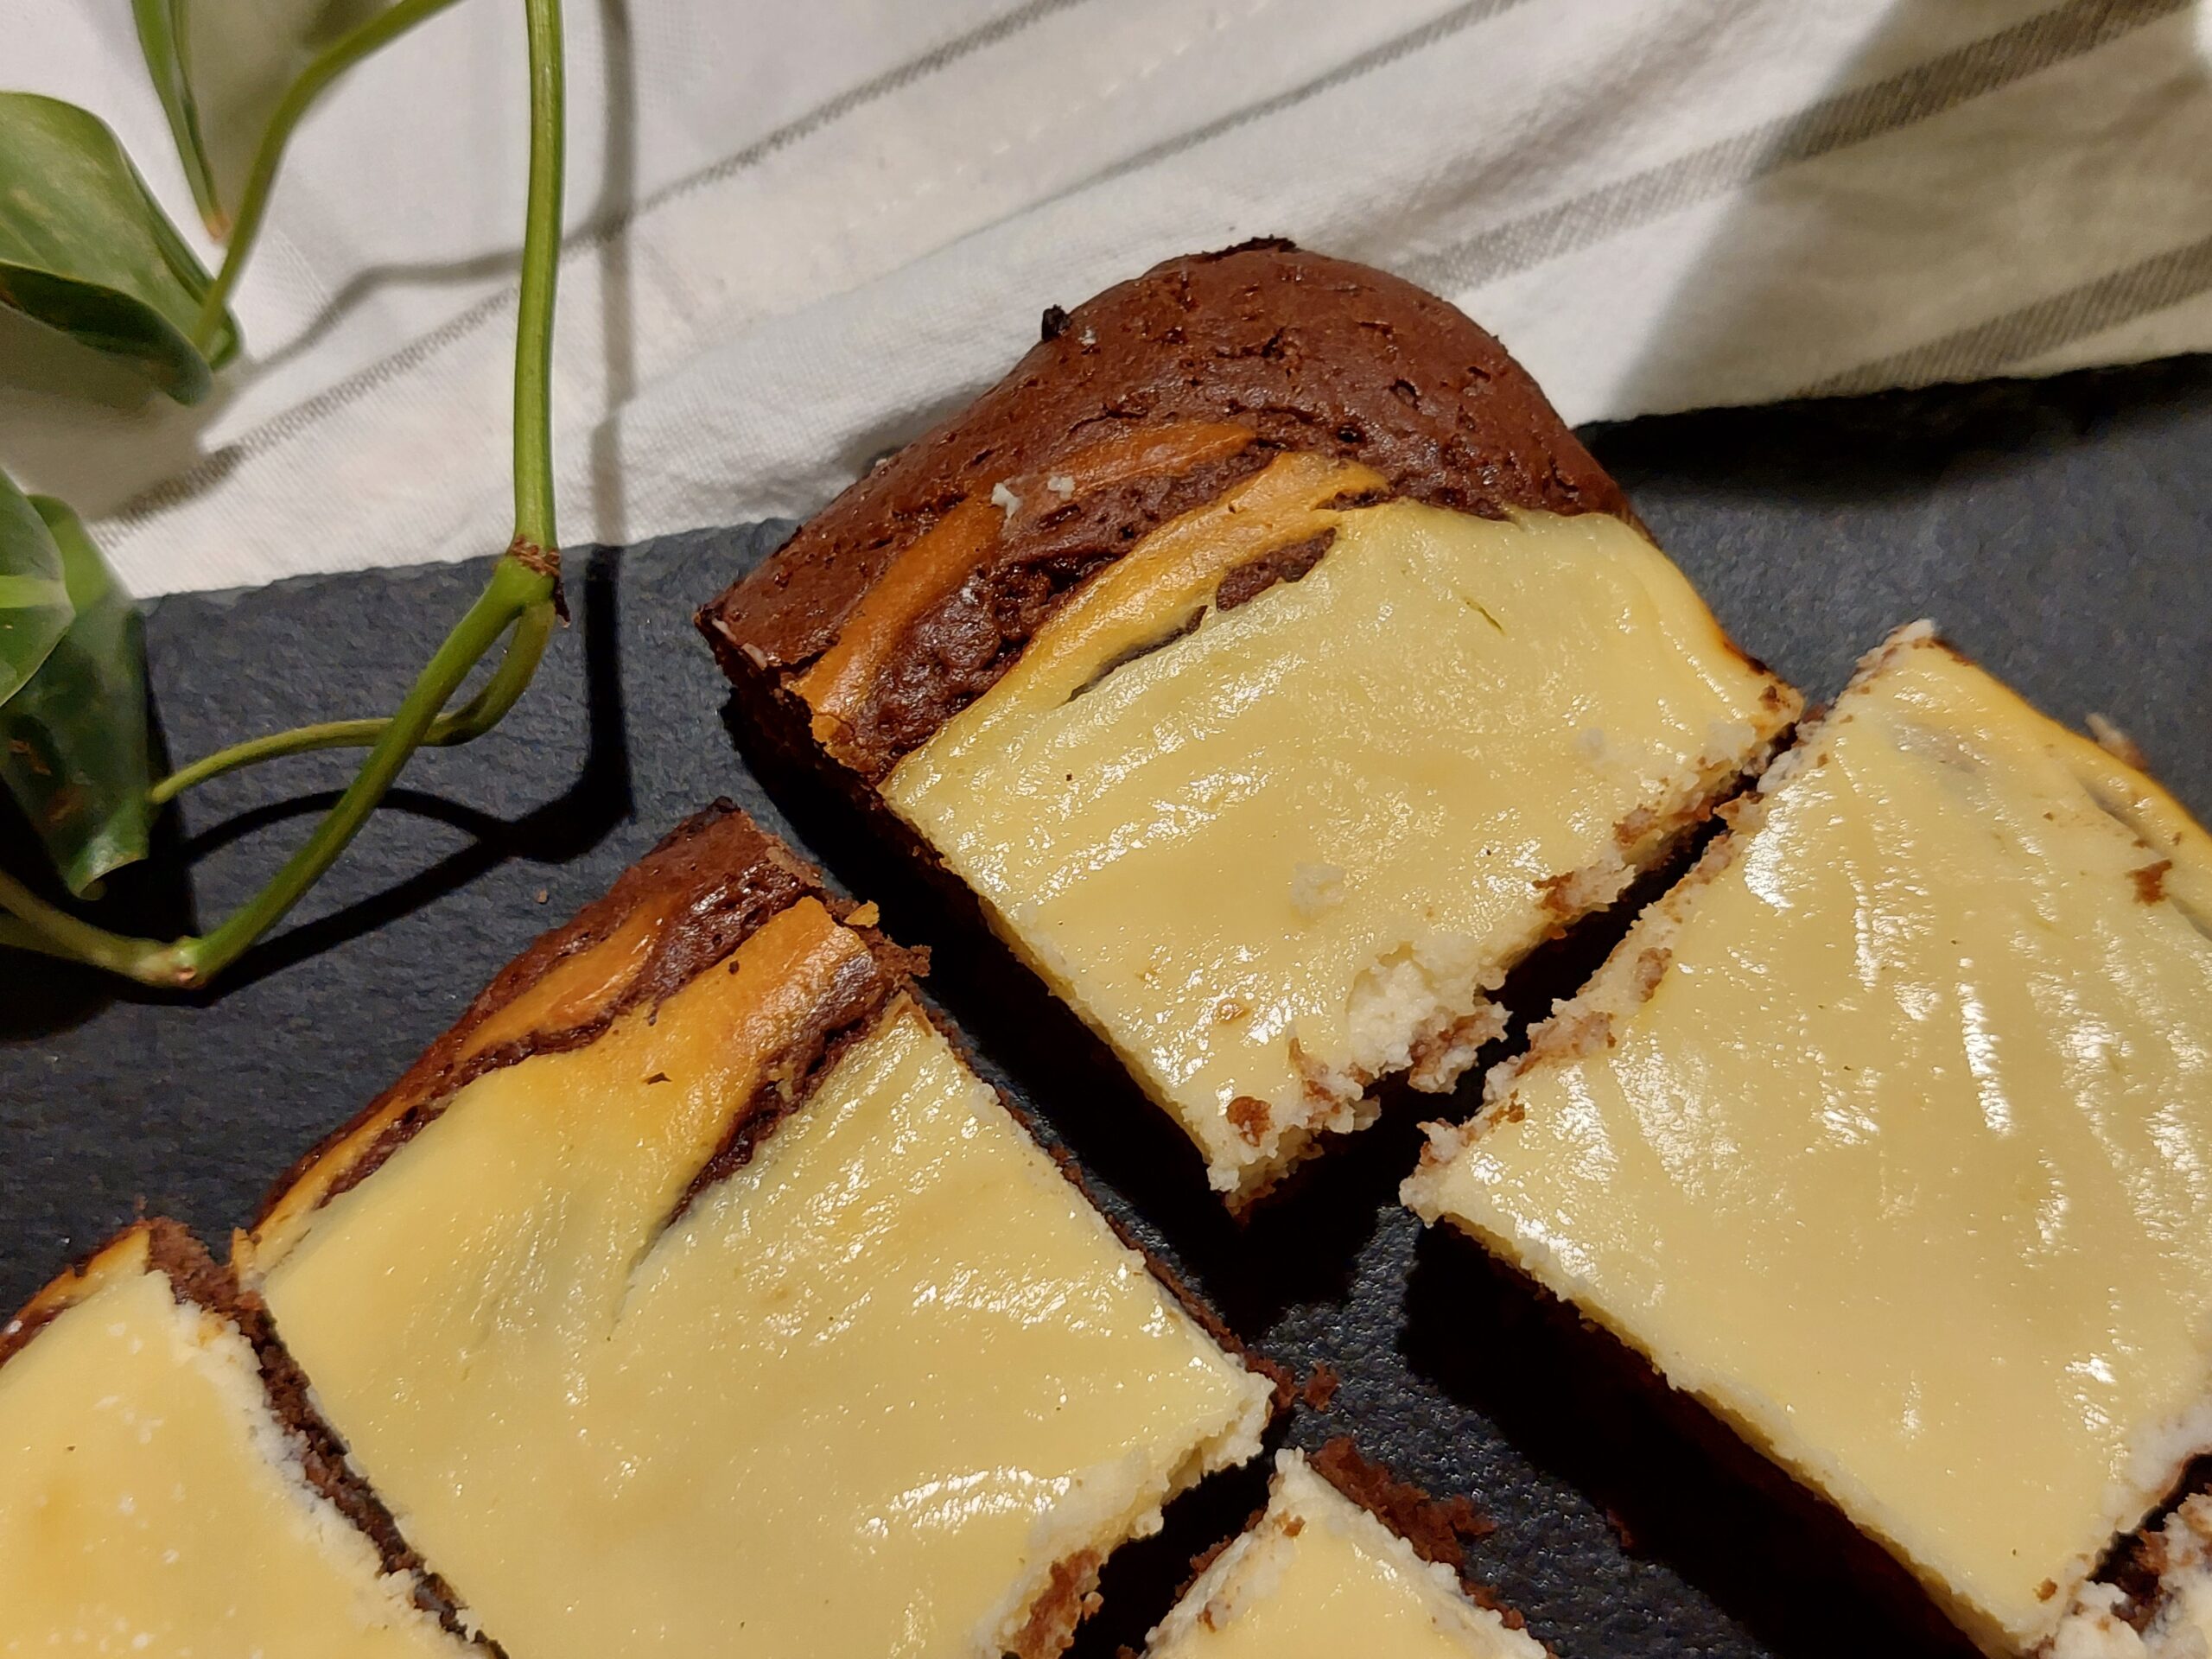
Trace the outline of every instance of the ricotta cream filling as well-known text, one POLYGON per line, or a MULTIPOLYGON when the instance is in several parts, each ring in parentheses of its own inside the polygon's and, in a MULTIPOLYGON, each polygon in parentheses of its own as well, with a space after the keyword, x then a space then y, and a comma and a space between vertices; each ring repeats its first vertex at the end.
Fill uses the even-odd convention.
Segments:
POLYGON ((1989 1651, 2024 1652, 2048 1638, 2114 1535, 2135 1528, 2212 1433, 2212 939, 2203 929, 2212 843, 2156 785, 2049 721, 1918 631, 1879 652, 1819 729, 1779 765, 1728 848, 1638 925, 1587 993, 1564 1009, 1467 1130, 1441 1129, 1406 1196, 1426 1218, 1453 1221, 1611 1328, 1891 1546, 1989 1651))
POLYGON ((1147 1659, 1341 1659, 1347 1655, 1388 1654, 1394 1659, 1544 1659, 1544 1648, 1467 1598, 1450 1569, 1424 1560, 1408 1543, 1316 1474, 1297 1452, 1280 1452, 1267 1510, 1197 1580, 1149 1639, 1147 1659))
POLYGON ((1360 1128, 1374 1112, 1362 1093, 1378 1077, 1402 1071, 1421 1089, 1447 1090, 1503 1021, 1489 998, 1528 950, 1592 906, 1605 904, 1796 717, 1797 699, 1733 651, 1682 575, 1634 528, 1610 516, 1474 518, 1402 501, 1345 511, 1331 505, 1373 475, 1316 457, 1287 455, 1222 500, 1158 530, 1046 624, 1010 673, 890 773, 883 794, 982 900, 1001 933, 1103 1038, 1205 1152, 1214 1186, 1240 1201, 1262 1188, 1325 1131, 1360 1128), (1335 540, 1313 572, 1226 612, 1206 609, 1218 577, 1242 559, 1328 531, 1335 540), (1129 661, 1132 647, 1173 640, 1129 661))
POLYGON ((145 1268, 143 1239, 135 1262, 110 1266, 99 1287, 58 1314, 0 1370, 0 1653, 181 1656, 328 1655, 339 1659, 452 1659, 465 1649, 410 1603, 408 1586, 385 1574, 376 1548, 306 1482, 294 1443, 272 1414, 252 1349, 227 1321, 175 1300, 166 1276, 145 1268))
POLYGON ((1269 1388, 1217 1346, 1165 1293, 909 1001, 899 1001, 739 1169, 668 1219, 790 1029, 758 1014, 784 981, 760 963, 814 960, 852 937, 805 899, 655 1010, 626 1016, 586 1048, 531 1058, 474 1081, 369 1179, 334 1198, 265 1274, 265 1294, 332 1419, 424 1550, 512 1651, 546 1659, 641 1654, 999 1655, 1024 1627, 1056 1564, 1154 1527, 1160 1503, 1198 1474, 1255 1453, 1269 1388))

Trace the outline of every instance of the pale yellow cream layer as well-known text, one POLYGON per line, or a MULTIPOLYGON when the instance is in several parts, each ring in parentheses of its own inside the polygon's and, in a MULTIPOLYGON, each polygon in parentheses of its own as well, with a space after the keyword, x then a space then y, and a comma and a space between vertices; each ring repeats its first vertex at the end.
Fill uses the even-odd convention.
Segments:
POLYGON ((136 1659, 246 1659, 246 1656, 331 1656, 333 1659, 452 1659, 464 1649, 407 1601, 407 1586, 384 1576, 375 1548, 308 1485, 263 1391, 253 1351, 227 1322, 175 1301, 166 1277, 140 1268, 111 1272, 101 1287, 60 1314, 0 1370, 0 1654, 108 1654, 136 1659))
POLYGON ((1313 1471, 1298 1452, 1279 1453, 1268 1506, 1260 1520, 1217 1559, 1151 1637, 1148 1659, 1343 1659, 1356 1654, 1382 1659, 1544 1659, 1544 1648, 1468 1599, 1449 1570, 1423 1560, 1407 1543, 1313 1471))
POLYGON ((1423 1216, 1453 1220, 1605 1322, 1887 1541, 1990 1651, 2024 1650, 2047 1637, 2114 1532, 2133 1527, 2212 1428, 2212 844, 2154 785, 2041 716, 1986 675, 1910 630, 1873 660, 1820 730, 1770 774, 1762 823, 1710 882, 1676 890, 1560 1024, 1584 1039, 1497 1085, 1481 1125, 1436 1134, 1436 1154, 1407 1190, 1423 1216))
POLYGON ((752 1082, 722 1071, 756 935, 732 972, 711 969, 647 1019, 629 1015, 586 1049, 534 1058, 478 1080, 370 1179, 334 1200, 267 1277, 267 1297, 332 1417, 426 1550, 513 1653, 532 1659, 641 1655, 997 1655, 1057 1562, 1146 1529, 1166 1497, 1206 1469, 1253 1454, 1268 1389, 1194 1326, 912 1005, 903 1000, 735 1173, 664 1224, 752 1082))
MULTIPOLYGON (((1316 1132, 1363 1123, 1367 1083, 1409 1067, 1418 1087, 1447 1089, 1499 1023, 1487 995, 1554 925, 1609 899, 1666 842, 1670 816, 1704 799, 1795 718, 1796 699, 1735 653, 1684 578, 1647 539, 1618 518, 1533 514, 1497 522, 1399 501, 1368 509, 1295 513, 1291 540, 1332 527, 1337 538, 1316 569, 1089 683, 1130 647, 1201 609, 1217 575, 1133 597, 1103 579, 1044 629, 1011 674, 893 770, 883 791, 984 901, 1001 932, 1113 1047, 1205 1152, 1216 1187, 1243 1198, 1305 1152, 1316 1132)), ((1251 514, 1207 509, 1163 528, 1107 574, 1132 576, 1162 547, 1172 575, 1194 563, 1188 543, 1251 533, 1251 514)))

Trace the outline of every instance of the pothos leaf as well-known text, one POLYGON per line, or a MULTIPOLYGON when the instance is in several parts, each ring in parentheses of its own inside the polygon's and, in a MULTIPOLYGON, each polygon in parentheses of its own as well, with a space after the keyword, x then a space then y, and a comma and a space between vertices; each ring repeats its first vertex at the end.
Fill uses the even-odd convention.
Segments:
POLYGON ((0 707, 0 777, 36 830, 69 890, 79 896, 111 870, 146 856, 153 814, 143 619, 73 511, 51 497, 23 497, 2 478, 0 497, 27 504, 57 552, 72 614, 65 631, 27 682, 0 707))
POLYGON ((219 241, 227 237, 229 217, 221 206, 202 135, 186 57, 187 35, 181 0, 134 0, 133 10, 143 53, 168 120, 194 198, 210 235, 219 241))
POLYGON ((0 705, 4 705, 39 669, 67 628, 73 614, 61 553, 34 504, 0 473, 0 705))
POLYGON ((205 354, 192 343, 192 332, 211 278, 150 194, 110 130, 91 113, 67 103, 30 93, 0 92, 0 302, 134 367, 180 403, 195 403, 211 389, 213 368, 227 361, 238 347, 235 324, 226 315, 205 354))
POLYGON ((132 0, 140 42, 203 219, 218 240, 226 238, 257 149, 284 92, 318 53, 388 6, 391 0, 222 0, 210 5, 189 0, 132 0))

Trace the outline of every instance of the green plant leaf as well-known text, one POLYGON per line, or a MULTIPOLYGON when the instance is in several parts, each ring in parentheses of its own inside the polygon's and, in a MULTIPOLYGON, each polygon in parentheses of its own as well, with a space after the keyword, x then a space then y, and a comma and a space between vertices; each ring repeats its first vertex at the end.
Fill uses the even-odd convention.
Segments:
POLYGON ((390 5, 391 0, 216 0, 216 3, 194 3, 194 0, 132 0, 141 46, 202 218, 217 240, 226 238, 257 147, 284 92, 319 53, 390 5))
POLYGON ((168 120, 194 198, 210 235, 219 241, 228 236, 229 217, 223 210, 202 135, 185 54, 188 29, 182 0, 134 0, 133 10, 143 53, 168 120))
POLYGON ((192 344, 192 333, 210 277, 149 193, 111 130, 93 115, 67 103, 29 93, 0 92, 0 302, 135 368, 178 402, 196 403, 212 386, 212 370, 236 353, 238 334, 227 314, 205 354, 192 344))
POLYGON ((61 552, 30 499, 19 492, 4 474, 0 474, 0 705, 3 705, 34 676, 66 632, 73 614, 61 552))
POLYGON ((80 896, 109 871, 146 856, 153 813, 143 619, 71 508, 48 497, 23 497, 2 478, 5 499, 27 504, 58 554, 73 618, 29 681, 0 707, 0 778, 22 806, 70 891, 80 896))

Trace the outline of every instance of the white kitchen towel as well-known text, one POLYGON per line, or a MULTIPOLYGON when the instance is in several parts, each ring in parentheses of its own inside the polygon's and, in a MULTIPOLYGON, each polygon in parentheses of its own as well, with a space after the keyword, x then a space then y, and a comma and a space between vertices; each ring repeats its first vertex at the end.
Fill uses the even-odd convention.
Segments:
MULTIPOLYGON (((2212 346, 2212 9, 2184 0, 569 0, 571 175, 556 365, 563 538, 571 545, 814 509, 876 455, 991 380, 1035 337, 1039 315, 1177 252, 1273 233, 1385 266, 1448 296, 1506 341, 1573 421, 2129 360, 2212 346)), ((139 594, 491 553, 506 541, 513 276, 525 149, 520 8, 463 0, 343 81, 296 140, 237 304, 248 350, 208 404, 181 410, 0 315, 0 467, 80 508, 139 594)), ((1 82, 74 99, 108 118, 181 225, 193 215, 122 0, 0 0, 1 82)))

